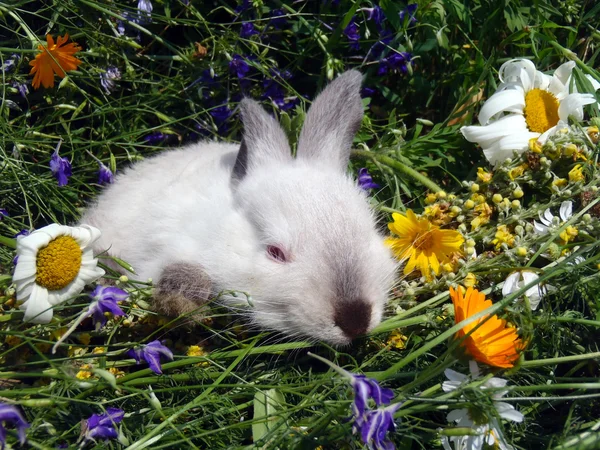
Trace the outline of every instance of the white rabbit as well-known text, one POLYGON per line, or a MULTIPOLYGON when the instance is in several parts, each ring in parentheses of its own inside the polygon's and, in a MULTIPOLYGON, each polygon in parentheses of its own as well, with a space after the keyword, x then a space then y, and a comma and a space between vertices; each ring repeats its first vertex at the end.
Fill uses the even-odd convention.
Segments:
MULTIPOLYGON (((221 143, 199 143, 145 160, 120 174, 87 211, 80 222, 100 228, 102 235, 94 247, 130 262, 141 279, 151 278, 158 283, 155 302, 159 311, 174 314, 192 311, 223 290, 242 291, 251 294, 252 306, 248 311, 255 324, 294 336, 302 336, 341 345, 370 330, 380 322, 387 295, 393 283, 396 264, 375 227, 375 219, 365 194, 347 173, 351 144, 362 120, 363 107, 359 93, 362 75, 353 69, 341 75, 318 96, 310 109, 298 142, 297 157, 293 159, 285 133, 275 120, 254 100, 244 99, 240 106, 245 129, 241 146, 221 143)), ((240 297, 221 296, 225 304, 240 305, 240 297)))

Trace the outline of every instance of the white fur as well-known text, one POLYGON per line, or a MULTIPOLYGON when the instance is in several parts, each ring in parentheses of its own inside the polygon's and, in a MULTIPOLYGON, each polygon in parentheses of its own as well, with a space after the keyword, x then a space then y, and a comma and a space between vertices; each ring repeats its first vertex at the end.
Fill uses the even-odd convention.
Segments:
MULTIPOLYGON (((256 130, 248 141, 248 172, 238 181, 232 182, 232 172, 239 146, 227 144, 199 143, 180 150, 173 150, 139 163, 119 175, 85 214, 81 222, 98 227, 103 233, 95 247, 130 262, 141 279, 152 278, 157 282, 163 269, 171 262, 188 262, 200 264, 212 280, 216 293, 222 290, 244 291, 252 295, 251 317, 261 326, 282 331, 288 334, 309 336, 336 344, 346 344, 350 341, 333 320, 334 302, 345 302, 340 293, 369 302, 373 309, 369 329, 379 324, 396 265, 375 228, 374 217, 365 195, 340 168, 336 158, 319 159, 303 151, 299 142, 298 159, 289 158, 289 147, 278 150, 264 149, 265 142, 274 131, 270 129, 263 135, 258 131, 272 127, 269 116, 246 118, 249 112, 261 115, 254 105, 246 101, 244 120, 247 129, 245 139, 256 130), (277 262, 267 256, 266 245, 277 245, 284 248, 289 258, 287 263, 277 262)), ((240 299, 228 296, 222 299, 232 306, 240 304, 240 299)), ((311 111, 322 114, 315 103, 311 111)), ((281 136, 276 136, 269 142, 278 141, 281 136)))

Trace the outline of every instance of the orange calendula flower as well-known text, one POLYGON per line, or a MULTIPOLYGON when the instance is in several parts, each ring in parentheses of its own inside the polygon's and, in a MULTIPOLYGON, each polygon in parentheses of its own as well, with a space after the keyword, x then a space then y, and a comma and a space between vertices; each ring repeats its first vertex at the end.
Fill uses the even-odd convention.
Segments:
POLYGON ((64 79, 67 71, 76 70, 81 61, 73 56, 76 52, 80 51, 78 44, 73 42, 66 45, 69 35, 66 33, 64 37, 58 36, 56 44, 51 34, 46 36, 47 46, 39 45, 38 48, 41 52, 36 55, 35 59, 29 63, 32 67, 30 74, 34 74, 32 85, 35 89, 39 88, 40 84, 47 88, 54 86, 54 75, 55 73, 64 79))
MULTIPOLYGON (((524 347, 522 342, 518 337, 516 329, 507 326, 506 321, 493 314, 493 316, 485 316, 463 327, 455 336, 459 339, 464 338, 462 344, 469 355, 477 361, 492 366, 504 368, 512 368, 515 360, 519 358, 519 351, 524 347), (473 331, 479 324, 482 324, 473 331)), ((485 298, 484 294, 471 287, 467 289, 465 293, 450 287, 450 294, 455 308, 455 322, 458 323, 492 306, 491 300, 485 298)))
POLYGON ((392 214, 393 222, 388 224, 390 231, 398 237, 387 237, 386 242, 399 260, 408 260, 403 272, 406 276, 418 267, 422 275, 428 280, 432 280, 432 272, 438 275, 442 265, 450 262, 453 254, 460 253, 464 239, 460 233, 454 230, 444 230, 435 225, 426 218, 418 218, 411 210, 407 210, 406 215, 396 213, 392 214))

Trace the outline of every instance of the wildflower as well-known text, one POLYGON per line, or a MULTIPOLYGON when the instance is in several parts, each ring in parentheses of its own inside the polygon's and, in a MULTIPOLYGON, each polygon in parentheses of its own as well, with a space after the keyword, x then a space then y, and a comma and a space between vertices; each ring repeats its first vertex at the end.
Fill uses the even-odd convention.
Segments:
POLYGON ((408 23, 411 25, 417 22, 415 15, 418 5, 419 4, 414 3, 410 4, 399 13, 399 17, 402 22, 404 21, 407 16, 409 18, 408 23))
POLYGON ((152 22, 151 16, 152 10, 153 10, 153 6, 150 0, 138 0, 137 8, 138 10, 138 23, 143 25, 152 22))
POLYGON ((552 185, 554 187, 560 188, 561 187, 565 187, 568 183, 566 179, 562 178, 555 178, 557 179, 553 180, 552 185))
POLYGON ((17 429, 17 432, 21 446, 25 443, 26 439, 25 430, 30 427, 30 426, 25 419, 17 407, 10 404, 0 403, 0 444, 2 449, 4 449, 6 441, 6 430, 3 424, 10 423, 14 425, 17 429))
POLYGON ((385 19, 385 16, 382 8, 378 6, 374 6, 373 8, 363 8, 360 10, 367 12, 368 16, 368 20, 373 20, 377 28, 380 32, 382 29, 382 24, 385 19))
POLYGON ((513 197, 517 198, 518 199, 523 197, 524 195, 524 191, 519 187, 517 188, 515 188, 512 193, 513 197))
POLYGON ((81 291, 85 285, 103 276, 105 271, 97 267, 97 260, 93 256, 92 244, 99 239, 101 232, 97 229, 87 225, 73 227, 51 224, 19 239, 17 243, 17 254, 19 258, 13 276, 17 292, 17 301, 21 303, 20 308, 25 311, 24 320, 35 323, 48 323, 54 314, 51 307, 70 299, 81 291))
POLYGON ((57 180, 59 188, 68 184, 68 179, 72 174, 71 164, 67 158, 60 157, 58 152, 61 144, 62 140, 57 144, 55 151, 52 155, 50 162, 50 168, 52 173, 57 180))
POLYGON ((240 14, 246 10, 251 8, 252 5, 251 0, 242 0, 241 4, 236 7, 234 11, 235 13, 239 15, 240 14))
POLYGON ((491 241, 495 246, 496 250, 500 250, 502 244, 506 244, 509 247, 513 247, 515 242, 515 236, 511 233, 506 225, 503 224, 498 226, 495 234, 495 238, 491 241))
POLYGON ((252 22, 243 22, 241 28, 240 33, 240 37, 247 39, 254 35, 260 34, 259 33, 252 22))
POLYGON ((566 229, 562 231, 559 235, 559 236, 565 245, 566 244, 574 239, 578 234, 578 229, 575 227, 569 225, 566 229))
POLYGON ((20 58, 20 55, 16 54, 12 54, 9 58, 5 59, 0 69, 3 73, 7 74, 11 72, 15 68, 16 64, 20 58))
POLYGON ((394 330, 390 335, 387 341, 387 345, 400 350, 405 348, 408 340, 407 336, 400 332, 400 330, 394 330))
POLYGON ((115 81, 121 80, 121 72, 117 67, 113 66, 109 66, 104 73, 100 73, 100 84, 103 89, 107 95, 111 94, 114 90, 116 86, 115 81))
POLYGON ((161 355, 165 357, 169 360, 173 360, 173 355, 171 351, 158 340, 156 340, 137 348, 128 350, 126 354, 130 357, 136 360, 138 365, 142 359, 148 363, 151 370, 158 374, 162 374, 162 370, 160 362, 160 357, 161 355))
MULTIPOLYGON (((526 285, 538 279, 539 278, 537 274, 531 271, 525 270, 521 271, 516 271, 510 274, 506 279, 503 286, 502 291, 503 296, 505 297, 517 291, 526 285)), ((542 297, 547 291, 547 289, 539 284, 537 284, 526 290, 525 295, 527 297, 532 310, 536 310, 540 302, 542 297)))
POLYGON ((435 194, 436 193, 428 193, 425 199, 425 203, 427 204, 431 204, 435 202, 436 202, 437 198, 435 194))
POLYGON ((528 142, 528 148, 532 153, 541 154, 543 151, 542 145, 538 140, 538 138, 531 138, 528 142))
POLYGON ((356 431, 360 431, 360 435, 362 440, 370 450, 391 450, 395 449, 394 443, 386 439, 386 434, 391 431, 395 430, 396 426, 394 419, 394 414, 403 404, 399 402, 384 408, 380 408, 366 412, 365 416, 354 423, 353 428, 356 431))
POLYGON ((212 109, 208 112, 213 118, 218 128, 221 128, 226 121, 231 117, 232 113, 227 105, 223 105, 212 109))
POLYGON ((41 53, 37 54, 34 60, 29 63, 32 68, 29 74, 34 74, 32 86, 37 90, 42 84, 44 88, 54 87, 54 73, 63 79, 68 71, 76 70, 81 61, 74 57, 73 55, 81 50, 77 43, 72 43, 65 45, 69 37, 66 33, 64 37, 58 36, 56 44, 50 34, 46 35, 47 46, 39 45, 38 49, 41 53))
POLYGON ((125 372, 121 370, 116 367, 112 367, 108 369, 109 373, 111 373, 116 379, 121 378, 125 376, 125 372))
POLYGON ((420 270, 422 275, 428 280, 432 279, 432 270, 437 276, 440 272, 440 264, 450 263, 450 258, 453 253, 459 253, 464 240, 458 231, 450 230, 443 230, 433 224, 426 218, 419 219, 410 208, 405 215, 397 213, 392 214, 393 222, 387 225, 391 232, 398 237, 387 237, 386 243, 393 251, 399 260, 408 260, 403 273, 408 276, 417 266, 420 270))
POLYGON ((468 288, 469 287, 473 287, 477 284, 477 280, 476 275, 470 272, 469 272, 463 281, 463 285, 468 288))
POLYGON ((371 87, 367 86, 363 86, 361 90, 361 98, 370 98, 374 96, 377 92, 376 88, 371 87))
MULTIPOLYGON (((493 412, 472 405, 467 408, 451 411, 447 416, 447 421, 455 423, 457 427, 471 428, 478 434, 460 436, 442 437, 442 443, 445 450, 451 450, 450 442, 454 444, 454 450, 482 450, 485 444, 500 450, 510 450, 514 447, 508 445, 501 430, 497 417, 519 423, 523 421, 524 416, 509 403, 499 401, 508 391, 504 390, 491 394, 493 412)), ((447 368, 444 375, 449 379, 442 384, 443 392, 451 392, 470 382, 470 377, 447 368)), ((498 389, 506 386, 508 380, 492 377, 477 388, 484 392, 489 389, 498 389)), ((479 377, 479 371, 475 362, 470 360, 470 365, 473 379, 479 377)))
POLYGON ((367 191, 371 189, 376 189, 380 187, 378 184, 374 183, 372 177, 368 172, 367 168, 361 168, 358 172, 358 184, 360 188, 367 191))
POLYGON ((90 364, 84 364, 81 368, 76 374, 76 378, 80 380, 85 380, 90 379, 93 375, 91 371, 92 367, 90 364))
POLYGON ((514 180, 519 177, 523 175, 523 174, 529 167, 527 163, 523 163, 516 167, 511 169, 508 173, 509 179, 514 180))
POLYGON ((499 204, 501 201, 502 203, 503 198, 501 194, 500 194, 497 193, 493 195, 492 200, 494 203, 499 204))
POLYGON ((114 179, 113 173, 112 172, 107 166, 100 162, 99 161, 98 182, 100 184, 109 184, 113 183, 114 179))
POLYGON ((480 181, 485 184, 490 182, 492 178, 493 174, 481 167, 478 167, 477 172, 477 176, 480 181))
POLYGON ((126 315, 118 305, 117 302, 126 300, 129 295, 128 293, 116 287, 104 286, 97 286, 90 296, 94 300, 89 307, 87 316, 93 316, 96 331, 106 324, 107 320, 105 313, 109 312, 114 316, 121 316, 126 315))
POLYGON ((359 50, 360 48, 359 42, 360 38, 360 34, 359 27, 356 23, 354 17, 353 17, 349 24, 348 24, 344 30, 344 34, 347 38, 350 43, 350 48, 355 50, 359 50))
MULTIPOLYGON (((518 358, 522 343, 518 337, 515 329, 508 327, 505 320, 499 319, 497 315, 487 315, 466 325, 456 333, 456 338, 461 339, 466 352, 477 361, 496 367, 507 368, 513 367, 514 361, 518 358)), ((465 294, 450 287, 450 293, 455 309, 455 320, 457 324, 470 317, 492 306, 492 302, 486 299, 484 294, 473 288, 468 288, 465 294)))
POLYGON ((7 210, 3 208, 0 208, 0 220, 4 219, 2 218, 5 217, 9 217, 9 214, 7 210))
POLYGON ((585 176, 583 173, 582 165, 581 164, 577 164, 568 174, 569 178, 569 181, 574 182, 584 182, 585 180, 585 176))
POLYGON ((143 139, 147 144, 151 145, 155 145, 163 141, 168 138, 167 134, 160 132, 154 132, 144 137, 143 139))
POLYGON ((271 19, 269 21, 269 26, 270 24, 273 28, 278 29, 284 28, 287 24, 287 20, 286 15, 282 9, 275 9, 271 11, 270 15, 271 19))
POLYGON ((96 439, 114 439, 118 437, 118 432, 116 427, 122 420, 124 416, 124 411, 120 409, 108 407, 105 414, 94 414, 84 422, 83 427, 84 442, 91 441, 96 441, 96 439))
POLYGON ((194 357, 204 356, 208 353, 201 347, 196 345, 191 345, 188 349, 186 353, 187 356, 194 357))
MULTIPOLYGON (((546 234, 549 230, 554 224, 554 215, 551 213, 550 208, 547 208, 542 215, 541 211, 539 214, 540 223, 534 220, 534 229, 536 233, 542 235, 546 234)), ((562 201, 559 211, 560 219, 564 222, 568 221, 572 215, 573 209, 573 201, 562 201)))
POLYGON ((28 87, 26 83, 19 83, 16 81, 11 81, 11 86, 17 90, 21 96, 21 97, 25 99, 26 98, 28 93, 29 93, 28 87))
POLYGON ((408 66, 412 60, 412 56, 409 52, 404 52, 392 51, 388 57, 384 58, 379 61, 379 66, 377 74, 380 75, 386 74, 389 72, 396 73, 400 72, 400 73, 404 74, 408 73, 408 66))
POLYGON ((497 164, 512 156, 514 150, 521 154, 528 149, 530 140, 534 137, 543 144, 548 137, 564 126, 571 114, 578 120, 583 120, 583 106, 597 101, 593 94, 569 93, 571 74, 576 62, 570 61, 558 67, 552 76, 546 75, 536 69, 531 61, 524 59, 514 59, 503 64, 499 71, 500 85, 498 89, 483 106, 479 114, 480 126, 467 126, 460 129, 467 141, 478 143, 482 148, 485 156, 491 164, 497 164))
POLYGON ((600 131, 598 127, 596 126, 590 126, 585 129, 586 133, 592 142, 592 143, 597 144, 600 139, 600 131))

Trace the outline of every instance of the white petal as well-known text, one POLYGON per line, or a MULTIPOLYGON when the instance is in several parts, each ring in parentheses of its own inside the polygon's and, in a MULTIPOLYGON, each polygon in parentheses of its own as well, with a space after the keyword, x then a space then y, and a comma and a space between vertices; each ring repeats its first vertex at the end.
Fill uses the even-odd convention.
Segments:
POLYGON ((488 147, 495 141, 516 131, 527 131, 526 123, 524 117, 519 114, 511 114, 503 117, 485 126, 465 126, 461 128, 461 132, 468 141, 477 143, 483 147, 488 147))
POLYGON ((52 319, 53 313, 52 307, 48 301, 48 292, 46 288, 35 284, 28 300, 20 305, 20 309, 25 311, 24 318, 24 322, 39 323, 48 323, 52 319))
POLYGON ((515 409, 511 404, 504 402, 494 402, 494 405, 500 417, 504 419, 509 420, 520 423, 524 420, 524 415, 515 409))
POLYGON ((598 82, 595 78, 588 74, 585 74, 586 78, 589 80, 593 87, 594 91, 600 89, 600 82, 598 82))
POLYGON ((560 120, 567 121, 569 116, 573 116, 577 121, 583 120, 583 111, 582 106, 597 102, 593 94, 570 94, 560 102, 558 112, 560 120))
POLYGON ((564 63, 555 70, 553 77, 557 79, 564 85, 566 85, 570 78, 572 73, 572 71, 576 64, 575 61, 569 61, 564 63))
POLYGON ((535 273, 531 271, 525 270, 521 272, 524 281, 524 285, 531 283, 538 279, 540 277, 535 273))
POLYGON ((508 380, 497 377, 493 377, 486 381, 484 385, 487 388, 501 388, 506 386, 508 382, 508 380))
POLYGON ((36 258, 28 254, 19 256, 12 278, 14 282, 18 282, 27 278, 34 277, 36 274, 37 267, 36 266, 36 258))
MULTIPOLYGON (((444 449, 445 450, 452 450, 451 446, 449 444, 449 440, 447 436, 442 436, 441 438, 441 442, 444 449)), ((455 447, 455 450, 457 450, 461 447, 455 447)))
POLYGON ((469 368, 471 375, 474 379, 479 377, 480 375, 480 371, 476 361, 474 360, 469 360, 469 368))
POLYGON ((464 419, 468 419, 468 413, 467 409, 461 409, 457 410, 452 410, 447 416, 447 421, 450 422, 459 422, 464 419))
POLYGON ((35 283, 35 277, 25 282, 17 283, 17 302, 26 301, 31 294, 35 283))
POLYGON ((508 89, 497 93, 496 93, 487 100, 483 106, 479 114, 479 121, 481 125, 487 125, 490 119, 498 113, 506 111, 511 112, 520 111, 522 112, 525 105, 525 98, 523 92, 519 89, 508 89))
POLYGON ((572 216, 573 208, 573 202, 571 201, 563 201, 561 204, 559 211, 560 218, 561 218, 563 222, 566 222, 572 216))
POLYGON ((534 220, 533 223, 535 232, 541 235, 546 234, 548 231, 548 226, 541 224, 538 222, 534 220))
POLYGON ((36 255, 38 250, 48 245, 48 244, 53 238, 50 234, 37 230, 29 235, 24 237, 17 242, 17 253, 19 256, 22 252, 29 251, 36 255))
POLYGON ((520 154, 528 149, 528 143, 531 138, 537 138, 540 134, 526 131, 524 132, 517 132, 503 137, 488 148, 483 148, 483 151, 486 158, 491 164, 496 165, 503 162, 508 158, 512 158, 515 151, 520 154))
POLYGON ((551 226, 553 222, 554 217, 550 209, 548 208, 544 211, 543 216, 540 213, 540 220, 547 226, 551 226))
POLYGON ((461 383, 465 381, 465 380, 469 378, 465 375, 461 373, 455 371, 451 369, 445 369, 444 373, 448 380, 452 382, 457 382, 461 383))
POLYGON ((530 90, 535 79, 536 71, 535 65, 530 60, 524 59, 514 59, 506 62, 499 68, 499 78, 501 82, 509 82, 520 83, 526 92, 530 90))
POLYGON ((100 238, 101 234, 100 230, 94 227, 87 225, 82 225, 81 227, 77 227, 78 236, 76 238, 77 242, 79 243, 82 250, 88 247, 100 238))
POLYGON ((502 295, 505 297, 509 295, 519 289, 520 272, 517 271, 510 274, 506 279, 503 286, 502 291, 502 295))

